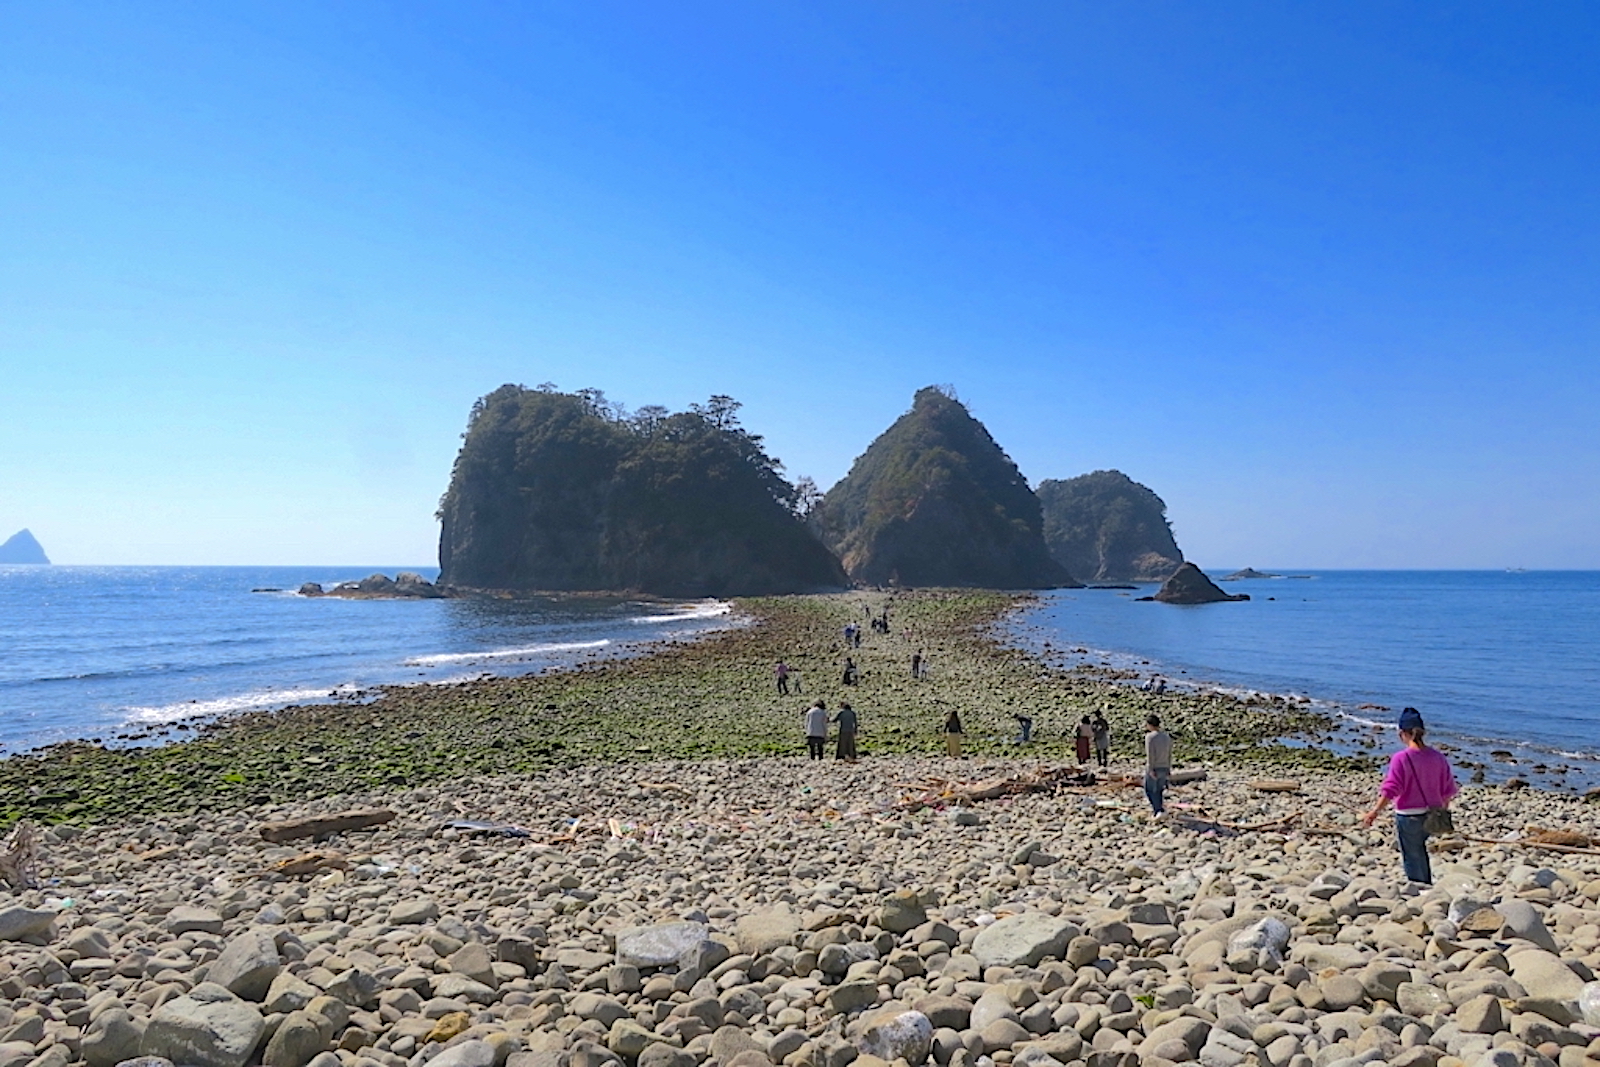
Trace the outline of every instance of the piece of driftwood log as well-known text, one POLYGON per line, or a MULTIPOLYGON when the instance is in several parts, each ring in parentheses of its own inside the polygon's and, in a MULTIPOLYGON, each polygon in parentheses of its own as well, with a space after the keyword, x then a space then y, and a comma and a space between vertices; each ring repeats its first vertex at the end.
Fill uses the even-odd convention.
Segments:
POLYGON ((1252 779, 1247 784, 1252 790, 1265 793, 1298 793, 1301 789, 1301 784, 1298 780, 1286 779, 1252 779))
POLYGON ((1168 785, 1180 785, 1207 780, 1207 771, 1202 767, 1182 770, 1175 770, 1169 775, 1168 785))
POLYGON ((1600 849, 1565 845, 1527 838, 1507 840, 1471 835, 1459 835, 1465 840, 1477 843, 1502 846, 1518 846, 1542 849, 1565 853, 1587 855, 1600 855, 1600 849))
POLYGON ((24 820, 15 826, 4 849, 0 851, 0 881, 15 890, 38 888, 36 836, 32 824, 24 820))
POLYGON ((262 824, 260 831, 262 837, 269 842, 279 843, 306 837, 315 838, 353 830, 365 829, 388 823, 396 817, 395 812, 388 809, 366 809, 348 811, 328 816, 317 816, 262 824))
POLYGON ((348 870, 351 865, 341 853, 332 850, 311 852, 283 860, 270 866, 262 875, 278 874, 290 877, 301 877, 329 869, 348 870))

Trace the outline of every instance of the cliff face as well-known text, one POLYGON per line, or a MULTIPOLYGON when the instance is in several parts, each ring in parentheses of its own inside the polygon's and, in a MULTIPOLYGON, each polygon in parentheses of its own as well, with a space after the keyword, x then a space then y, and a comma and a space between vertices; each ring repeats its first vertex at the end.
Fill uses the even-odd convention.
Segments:
POLYGON ((566 394, 507 385, 477 402, 441 508, 440 585, 503 590, 628 590, 667 596, 753 595, 814 590, 846 584, 840 565, 793 513, 794 491, 755 437, 738 427, 733 401, 716 397, 706 408, 675 414, 652 408, 626 419, 597 393, 566 394))
POLYGON ((857 460, 847 476, 827 493, 812 520, 825 541, 839 556, 851 578, 867 584, 1039 588, 1077 585, 1070 574, 1049 556, 1042 537, 1040 505, 1017 467, 961 403, 933 387, 918 391, 911 409, 875 440, 857 460))
POLYGON ((48 565, 50 561, 41 545, 28 529, 23 529, 0 545, 0 564, 31 564, 48 565))
POLYGON ((1066 480, 1045 480, 1037 490, 1044 517, 1043 535, 1053 557, 1075 575, 1090 581, 1161 581, 1173 574, 1184 560, 1166 518, 1166 506, 1157 494, 1118 471, 1108 469, 1066 480))

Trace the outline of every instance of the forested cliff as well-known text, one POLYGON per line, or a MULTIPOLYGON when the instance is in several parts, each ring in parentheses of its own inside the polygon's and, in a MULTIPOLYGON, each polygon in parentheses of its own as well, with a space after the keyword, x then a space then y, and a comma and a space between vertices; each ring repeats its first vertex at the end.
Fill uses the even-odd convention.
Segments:
POLYGON ((866 584, 1016 588, 1060 587, 1076 584, 1070 574, 1051 558, 1041 535, 1041 507, 1020 471, 985 429, 956 398, 935 387, 918 390, 911 408, 874 441, 855 462, 847 476, 827 493, 811 519, 827 544, 837 553, 851 578, 866 584))
POLYGON ((1037 489, 1044 516, 1043 535, 1053 557, 1077 576, 1089 581, 1161 581, 1174 573, 1183 561, 1166 516, 1166 504, 1153 491, 1117 470, 1103 470, 1065 480, 1044 480, 1037 489))
POLYGON ((794 513, 796 493, 756 437, 738 426, 736 402, 722 396, 678 414, 647 406, 630 416, 592 389, 572 394, 506 385, 477 401, 441 507, 440 584, 461 588, 509 590, 627 590, 666 596, 756 595, 839 587, 847 582, 838 562, 794 513))

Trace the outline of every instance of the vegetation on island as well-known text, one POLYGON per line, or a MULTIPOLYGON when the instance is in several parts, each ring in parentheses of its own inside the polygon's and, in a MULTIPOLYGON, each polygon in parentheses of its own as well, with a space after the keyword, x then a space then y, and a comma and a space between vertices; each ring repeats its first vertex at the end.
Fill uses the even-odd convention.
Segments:
POLYGON ((995 625, 1031 598, 988 591, 927 591, 763 598, 735 602, 746 624, 690 642, 669 642, 643 655, 521 677, 475 679, 457 684, 389 687, 375 703, 342 703, 245 714, 206 725, 194 739, 149 748, 111 749, 80 741, 0 761, 0 829, 21 818, 86 823, 127 816, 218 811, 331 795, 364 804, 388 792, 445 780, 624 761, 803 755, 802 712, 813 699, 850 700, 861 715, 861 755, 943 752, 942 726, 952 708, 960 712, 970 753, 1071 760, 1073 726, 1083 714, 1103 709, 1112 723, 1114 756, 1142 760, 1144 715, 1158 711, 1174 736, 1178 757, 1269 769, 1299 766, 1368 767, 1371 762, 1281 744, 1282 739, 1321 737, 1333 721, 1308 709, 1219 693, 1145 692, 1087 670, 1058 668, 1009 643, 995 625), (893 633, 865 632, 861 648, 843 648, 841 627, 888 608, 893 633), (781 658, 793 668, 791 697, 777 696, 772 665, 781 658), (1034 743, 1015 745, 1018 713, 1034 719, 1034 743), (911 678, 909 657, 920 649, 928 664, 926 678, 911 678), (840 685, 847 654, 860 670, 856 685, 840 685))
POLYGON ((811 514, 812 523, 855 581, 869 585, 982 587, 1000 589, 1066 587, 1078 585, 1068 571, 1051 558, 1043 540, 1040 504, 1021 472, 978 420, 947 390, 931 386, 916 392, 912 407, 872 443, 811 514))
POLYGON ((1160 581, 1174 573, 1183 561, 1166 514, 1166 505, 1156 493, 1117 470, 1102 470, 1064 480, 1046 479, 1036 490, 1043 510, 1043 536, 1053 558, 1078 578, 1093 582, 1160 581))
POLYGON ((563 394, 550 385, 532 389, 506 384, 475 403, 448 490, 441 503, 440 584, 460 588, 527 591, 624 590, 667 596, 761 595, 841 587, 847 581, 837 562, 799 518, 800 496, 757 437, 739 426, 736 401, 721 395, 681 413, 650 405, 630 414, 595 389, 563 394))

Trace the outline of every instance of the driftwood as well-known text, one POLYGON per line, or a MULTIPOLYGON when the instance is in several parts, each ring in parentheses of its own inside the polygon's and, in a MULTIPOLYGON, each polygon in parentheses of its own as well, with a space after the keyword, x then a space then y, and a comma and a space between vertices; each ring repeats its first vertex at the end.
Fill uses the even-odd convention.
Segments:
POLYGON ((1542 828, 1535 825, 1530 825, 1525 828, 1525 840, 1536 844, 1583 848, 1594 848, 1598 842, 1588 835, 1568 830, 1555 830, 1542 828))
POLYGON ((1247 783, 1248 787, 1257 792, 1272 793, 1298 793, 1301 789, 1301 784, 1298 780, 1286 779, 1254 779, 1247 783))
POLYGON ((30 823, 21 820, 14 828, 4 849, 0 851, 0 880, 14 890, 38 888, 39 883, 37 869, 38 856, 35 831, 30 823))
POLYGON ((329 869, 348 870, 351 864, 337 851, 328 850, 312 852, 289 858, 272 865, 262 875, 278 874, 290 877, 301 877, 329 869))
MULTIPOLYGON (((1206 770, 1202 768, 1194 768, 1183 770, 1175 770, 1169 775, 1168 786, 1188 784, 1195 782, 1206 781, 1208 776, 1206 770)), ((1140 782, 1142 786, 1142 778, 1140 782)))
POLYGON ((384 809, 349 810, 335 815, 303 818, 262 824, 260 831, 262 837, 269 842, 279 843, 306 837, 320 837, 343 832, 374 827, 390 822, 396 817, 392 810, 384 809))
POLYGON ((1521 846, 1565 853, 1587 855, 1600 855, 1600 848, 1582 847, 1549 842, 1533 838, 1525 838, 1508 840, 1470 835, 1458 835, 1465 840, 1484 844, 1504 846, 1521 846))

